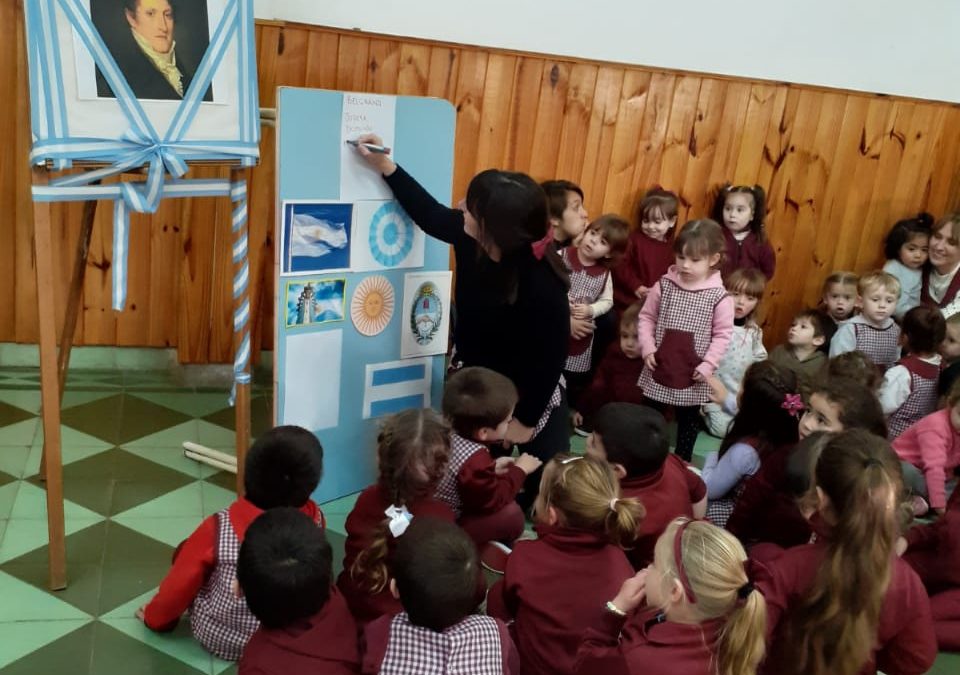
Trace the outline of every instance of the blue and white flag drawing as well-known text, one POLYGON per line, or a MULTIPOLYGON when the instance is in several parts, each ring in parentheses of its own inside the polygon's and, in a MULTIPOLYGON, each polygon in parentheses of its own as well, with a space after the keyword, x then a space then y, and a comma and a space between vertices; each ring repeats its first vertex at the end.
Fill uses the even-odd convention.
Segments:
POLYGON ((425 408, 431 405, 432 358, 418 358, 371 364, 366 365, 366 372, 363 405, 363 418, 367 419, 395 413, 412 408, 425 408))
POLYGON ((306 214, 293 214, 290 233, 291 238, 290 255, 298 257, 321 257, 330 253, 332 249, 344 249, 348 243, 348 236, 344 222, 335 223, 306 214))

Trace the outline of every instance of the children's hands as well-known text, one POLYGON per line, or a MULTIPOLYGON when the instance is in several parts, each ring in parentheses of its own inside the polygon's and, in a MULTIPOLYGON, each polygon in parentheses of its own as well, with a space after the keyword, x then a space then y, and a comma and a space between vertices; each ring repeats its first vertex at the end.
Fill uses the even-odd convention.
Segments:
MULTIPOLYGON (((385 153, 377 153, 373 152, 358 144, 357 151, 368 163, 373 168, 385 176, 389 176, 396 170, 397 166, 395 162, 385 153)), ((375 134, 363 134, 356 139, 358 143, 367 143, 382 146, 383 142, 382 138, 375 134)))
POLYGON ((145 610, 146 606, 145 605, 138 608, 135 612, 135 618, 141 621, 145 621, 145 610))
POLYGON ((534 456, 527 453, 522 453, 516 460, 516 466, 523 470, 525 474, 529 475, 541 467, 543 463, 542 461, 534 456))
POLYGON ((639 299, 643 300, 649 292, 649 287, 644 286, 640 286, 635 289, 635 296, 639 299))
POLYGON ((571 335, 576 339, 582 339, 592 334, 594 330, 594 322, 590 319, 582 319, 571 316, 570 322, 571 324, 571 335))
POLYGON ((652 353, 643 358, 645 367, 652 371, 656 369, 657 365, 656 357, 655 353, 652 353))
POLYGON ((571 411, 571 420, 574 427, 580 427, 583 423, 583 418, 582 414, 575 410, 571 411))
POLYGON ((589 305, 581 303, 571 304, 570 308, 571 316, 580 319, 586 319, 588 320, 593 318, 591 309, 589 305))
POLYGON ((626 613, 630 613, 645 602, 646 592, 645 588, 647 573, 647 569, 643 569, 633 576, 625 580, 616 596, 612 602, 617 608, 626 613))
POLYGON ((495 460, 494 465, 496 475, 502 475, 506 474, 510 466, 514 465, 516 460, 512 457, 500 457, 495 460))
POLYGON ((509 423, 503 442, 503 448, 509 448, 516 444, 523 444, 529 442, 534 437, 534 429, 526 426, 513 418, 509 423))
POLYGON ((693 375, 692 373, 692 378, 694 382, 703 382, 707 380, 707 377, 702 374, 699 370, 694 370, 693 375))

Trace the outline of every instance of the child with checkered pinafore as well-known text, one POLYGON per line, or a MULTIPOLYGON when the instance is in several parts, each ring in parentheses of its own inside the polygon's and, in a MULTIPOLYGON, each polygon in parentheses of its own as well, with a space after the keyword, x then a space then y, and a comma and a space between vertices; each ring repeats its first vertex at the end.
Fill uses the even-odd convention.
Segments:
POLYGON ((382 616, 365 627, 362 673, 388 675, 446 675, 451 674, 490 675, 519 675, 519 658, 508 629, 501 620, 476 613, 486 589, 476 550, 468 536, 455 525, 435 518, 415 517, 398 540, 393 558, 390 591, 402 604, 402 611, 396 615, 382 616))
POLYGON ((626 249, 630 226, 618 216, 606 213, 590 223, 575 245, 561 250, 561 257, 570 277, 569 295, 571 332, 568 357, 564 367, 568 396, 571 406, 575 407, 579 396, 588 385, 593 364, 592 359, 593 333, 596 319, 610 311, 613 305, 613 284, 610 268, 619 261, 626 249))
POLYGON ((321 527, 325 526, 322 512, 309 497, 319 482, 322 471, 322 448, 316 437, 307 430, 293 426, 281 426, 264 433, 251 448, 246 458, 244 480, 245 495, 223 510, 206 519, 175 552, 172 568, 161 583, 156 596, 136 613, 150 629, 161 632, 172 630, 183 613, 189 608, 192 632, 197 640, 214 655, 227 660, 239 660, 245 645, 260 625, 242 598, 238 598, 234 590, 238 554, 248 526, 267 509, 283 506, 297 508, 321 527))
POLYGON ((936 410, 938 397, 938 379, 940 374, 941 358, 938 349, 946 335, 946 323, 938 307, 922 305, 910 310, 904 315, 901 330, 909 354, 886 372, 878 394, 884 414, 888 416, 888 439, 892 441, 913 424, 936 410))
POLYGON ((841 323, 831 341, 829 355, 833 357, 851 351, 860 351, 883 372, 895 364, 900 357, 900 328, 892 318, 901 292, 899 279, 886 272, 878 271, 860 277, 858 289, 862 306, 861 313, 841 323))
POLYGON ((747 481, 758 472, 766 456, 782 448, 796 444, 798 440, 798 419, 804 407, 799 392, 799 379, 793 371, 770 360, 756 362, 746 370, 740 392, 740 405, 719 450, 708 454, 702 472, 702 477, 707 487, 707 518, 716 525, 724 527, 747 481))
POLYGON ((676 454, 689 462, 700 426, 700 407, 711 399, 707 379, 714 373, 730 341, 734 322, 734 302, 727 294, 720 273, 725 247, 723 229, 713 220, 703 219, 686 223, 674 241, 676 263, 651 290, 640 313, 638 333, 645 366, 638 383, 651 405, 661 410, 674 406, 677 422, 676 454))

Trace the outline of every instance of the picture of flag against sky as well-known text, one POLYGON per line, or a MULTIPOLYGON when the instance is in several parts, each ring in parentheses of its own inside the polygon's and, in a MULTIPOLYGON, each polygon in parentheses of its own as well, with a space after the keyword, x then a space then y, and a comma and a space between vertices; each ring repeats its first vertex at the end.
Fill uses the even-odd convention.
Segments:
POLYGON ((352 204, 334 203, 286 203, 284 207, 284 228, 283 273, 313 273, 349 269, 352 234, 352 204))

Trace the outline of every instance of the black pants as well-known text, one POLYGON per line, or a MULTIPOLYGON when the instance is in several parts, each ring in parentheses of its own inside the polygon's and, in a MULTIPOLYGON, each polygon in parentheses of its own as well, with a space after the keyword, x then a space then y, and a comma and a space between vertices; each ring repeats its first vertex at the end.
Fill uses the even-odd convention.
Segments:
POLYGON ((675 448, 675 454, 685 461, 691 462, 697 437, 702 427, 702 420, 700 414, 700 406, 692 406, 686 407, 672 406, 647 398, 647 405, 663 413, 668 409, 673 407, 675 419, 677 424, 677 434, 675 448))
MULTIPOLYGON (((566 391, 561 388, 561 402, 552 412, 550 417, 545 426, 537 436, 529 442, 518 446, 519 453, 529 453, 546 463, 557 454, 563 452, 570 452, 570 436, 569 409, 567 401, 566 391)), ((526 477, 523 490, 517 497, 517 501, 524 510, 528 511, 538 495, 543 468, 541 468, 526 477)))

